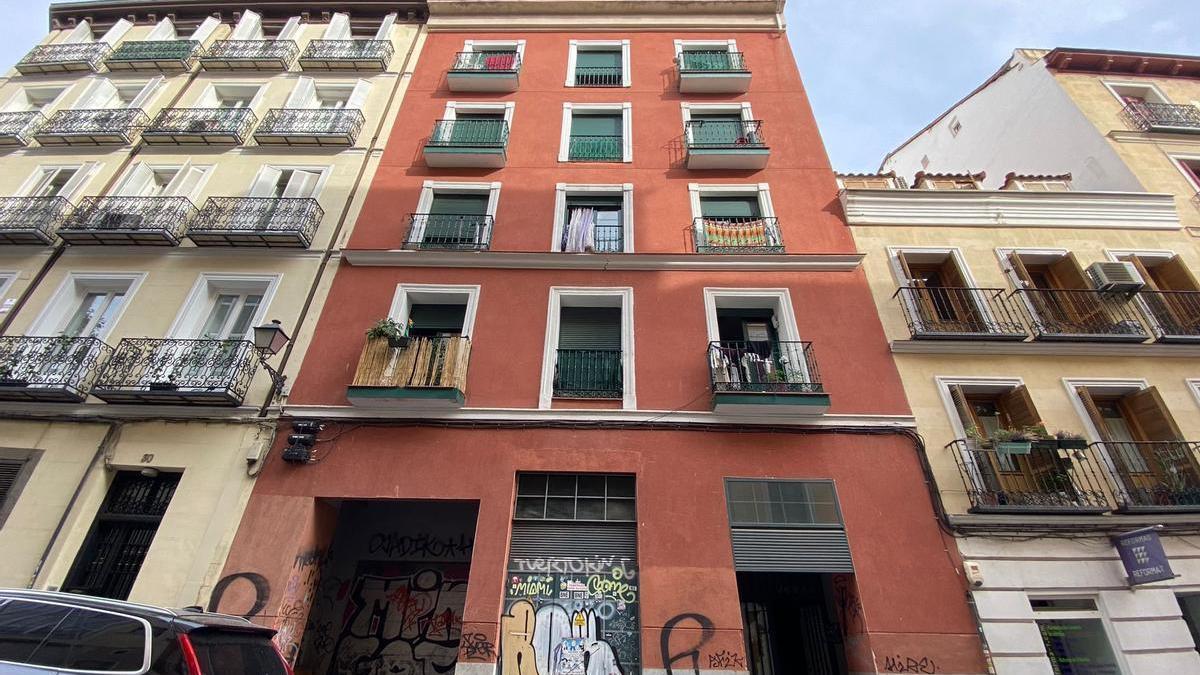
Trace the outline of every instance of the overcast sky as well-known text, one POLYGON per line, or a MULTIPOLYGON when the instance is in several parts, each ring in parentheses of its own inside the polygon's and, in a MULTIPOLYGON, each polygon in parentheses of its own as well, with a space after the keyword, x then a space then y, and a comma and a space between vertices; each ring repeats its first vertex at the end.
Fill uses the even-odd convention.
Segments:
MULTIPOLYGON (((1016 47, 1083 47, 1200 55, 1200 3, 1195 0, 788 0, 786 11, 790 38, 834 168, 843 171, 875 171, 884 155, 991 75, 1016 47)), ((0 0, 0 68, 16 62, 45 30, 47 1, 41 0, 0 0)), ((768 133, 781 121, 769 121, 768 133)))

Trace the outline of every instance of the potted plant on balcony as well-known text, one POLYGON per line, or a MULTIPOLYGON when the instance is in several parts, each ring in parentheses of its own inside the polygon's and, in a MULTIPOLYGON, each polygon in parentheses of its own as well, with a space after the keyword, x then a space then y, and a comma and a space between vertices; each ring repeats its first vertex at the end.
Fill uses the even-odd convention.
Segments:
POLYGON ((411 318, 404 326, 389 317, 380 320, 365 333, 368 340, 381 339, 387 339, 390 347, 395 348, 403 348, 408 346, 410 340, 408 333, 413 324, 411 318))
POLYGON ((1084 450, 1087 446, 1087 441, 1082 435, 1068 431, 1060 430, 1054 433, 1059 449, 1076 450, 1084 450))
POLYGON ((992 435, 993 446, 998 453, 1012 455, 1026 455, 1030 453, 1035 434, 1025 429, 1016 429, 1002 428, 995 431, 992 435))

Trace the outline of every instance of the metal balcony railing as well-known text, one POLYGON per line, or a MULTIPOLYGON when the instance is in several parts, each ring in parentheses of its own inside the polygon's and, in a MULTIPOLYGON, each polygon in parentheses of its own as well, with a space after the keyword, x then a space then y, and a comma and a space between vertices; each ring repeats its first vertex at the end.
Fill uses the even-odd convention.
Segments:
POLYGON ((484 250, 489 249, 493 223, 492 215, 410 213, 410 223, 404 246, 409 249, 484 250))
POLYGON ((0 113, 0 146, 28 146, 33 138, 33 134, 47 121, 40 111, 23 111, 21 112, 8 112, 0 113))
POLYGON ((213 43, 200 58, 201 67, 206 70, 288 70, 299 55, 299 48, 296 42, 291 40, 221 40, 213 43))
POLYGON ((1200 133, 1200 107, 1188 104, 1175 104, 1137 101, 1128 103, 1122 110, 1122 116, 1131 128, 1141 131, 1163 131, 1189 133, 1200 133))
POLYGON ((191 70, 201 52, 201 43, 195 40, 156 40, 154 41, 126 41, 121 43, 108 58, 106 65, 110 71, 125 70, 156 70, 160 71, 191 70))
POLYGON ((1129 297, 1092 290, 1075 290, 1026 288, 1014 291, 1011 295, 1019 297, 1029 311, 1035 336, 1038 340, 1139 342, 1146 340, 1149 336, 1139 320, 1137 312, 1129 297))
POLYGON ((379 71, 386 70, 394 55, 394 49, 391 41, 358 39, 356 40, 311 40, 299 58, 300 67, 307 70, 317 69, 322 70, 362 70, 379 71))
POLYGON ((568 158, 571 161, 596 162, 621 162, 624 156, 623 151, 623 137, 619 135, 573 135, 569 137, 568 158))
POLYGON ((255 140, 261 145, 284 145, 323 146, 328 145, 345 146, 354 144, 365 122, 362 111, 352 108, 333 109, 313 108, 309 109, 271 109, 264 116, 254 134, 255 140))
POLYGON ((520 54, 515 51, 483 51, 479 52, 461 52, 457 53, 450 69, 451 72, 515 73, 520 71, 521 63, 520 54))
POLYGON ((1074 449, 1060 449, 1056 440, 1036 442, 1032 447, 1015 446, 968 439, 958 439, 944 447, 953 455, 973 511, 979 513, 1024 512, 1029 513, 1099 513, 1111 510, 1112 506, 1105 477, 1107 469, 1104 458, 1094 448, 1074 449))
POLYGON ((762 122, 758 120, 724 121, 720 120, 691 120, 686 123, 685 135, 688 149, 721 149, 725 150, 750 149, 761 149, 767 147, 761 128, 762 122))
POLYGON ((677 59, 680 74, 697 73, 734 72, 748 72, 742 52, 736 52, 712 50, 713 51, 683 51, 677 59))
POLYGON ((1200 341, 1200 291, 1150 291, 1144 290, 1138 292, 1137 296, 1141 303, 1148 324, 1152 330, 1156 339, 1161 342, 1191 342, 1200 341))
POLYGON ((563 398, 620 399, 623 395, 623 366, 622 351, 618 349, 561 349, 557 350, 553 386, 553 396, 563 398))
POLYGON ((109 403, 241 405, 260 362, 251 341, 242 340, 125 338, 121 340, 99 376, 92 390, 93 395, 109 403))
POLYGON ((183 145, 243 144, 249 139, 251 130, 258 121, 251 108, 167 108, 162 110, 142 133, 143 142, 152 145, 172 144, 183 145))
POLYGON ((1125 511, 1166 511, 1177 510, 1200 511, 1200 443, 1193 441, 1117 442, 1105 441, 1090 446, 1105 454, 1105 463, 1119 509, 1125 511))
POLYGON ((617 65, 612 67, 576 67, 575 71, 574 86, 579 87, 623 87, 623 69, 617 65))
POLYGON ((898 299, 913 339, 953 339, 1020 340, 1027 338, 1029 333, 1021 319, 1022 313, 1019 303, 1005 295, 1006 290, 993 288, 907 286, 899 288, 893 296, 898 299))
POLYGON ((91 197, 81 200, 73 215, 58 231, 59 237, 68 243, 76 245, 143 245, 174 246, 178 244, 188 224, 197 215, 197 209, 187 197, 168 196, 164 197, 91 197))
POLYGON ((713 217, 695 218, 691 230, 695 252, 703 254, 778 254, 786 252, 776 218, 772 217, 713 217))
POLYGON ((16 64, 16 69, 24 75, 78 71, 98 72, 106 59, 112 52, 111 46, 104 42, 91 42, 89 43, 71 43, 42 45, 35 47, 16 64))
POLYGON ((33 244, 48 245, 53 242, 56 233, 67 220, 74 208, 64 197, 0 197, 0 243, 9 244, 33 244))
POLYGON ((708 357, 713 393, 823 393, 822 385, 810 342, 784 341, 719 341, 708 344, 708 357))
POLYGON ((234 197, 210 197, 186 233, 196 246, 245 246, 306 248, 311 244, 317 228, 324 216, 324 211, 314 198, 234 197))
POLYGON ((420 337, 410 339, 405 347, 391 347, 386 339, 368 339, 361 356, 351 387, 363 387, 429 389, 434 388, 455 389, 464 394, 471 346, 470 338, 464 336, 420 337))
POLYGON ((451 148, 458 147, 473 148, 477 147, 502 148, 507 145, 509 129, 507 121, 503 119, 468 119, 464 120, 440 120, 435 122, 435 126, 426 145, 451 148))
POLYGON ((43 146, 99 145, 106 144, 130 144, 149 123, 148 116, 139 108, 113 108, 109 109, 74 109, 58 111, 33 134, 34 138, 43 146))
POLYGON ((48 337, 0 336, 0 400, 18 401, 81 402, 85 400, 101 368, 112 354, 114 350, 97 337, 48 337))

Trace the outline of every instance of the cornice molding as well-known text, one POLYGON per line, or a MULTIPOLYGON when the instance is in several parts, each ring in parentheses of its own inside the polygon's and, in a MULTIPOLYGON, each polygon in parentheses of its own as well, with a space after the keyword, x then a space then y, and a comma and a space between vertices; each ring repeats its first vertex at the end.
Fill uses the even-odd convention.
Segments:
POLYGON ((1159 145, 1200 147, 1200 134, 1178 134, 1172 133, 1113 130, 1106 135, 1114 141, 1124 143, 1135 143, 1159 145))
POLYGON ((233 407, 169 405, 120 405, 85 403, 52 403, 0 402, 0 422, 11 421, 77 421, 81 423, 104 423, 108 421, 201 421, 236 424, 257 423, 272 423, 279 412, 278 408, 269 408, 267 416, 259 417, 259 408, 250 406, 233 407))
POLYGON ((953 191, 909 190, 873 190, 854 189, 841 191, 840 196, 848 223, 852 225, 896 226, 1025 227, 1035 228, 1132 229, 1177 230, 1181 228, 1173 195, 1157 193, 1089 192, 953 191))
POLYGON ((1200 358, 1200 344, 1087 343, 1081 342, 1017 342, 962 340, 893 340, 890 344, 892 353, 903 354, 981 355, 985 356, 1008 355, 1036 356, 1040 355, 1089 357, 1103 356, 1170 358, 1200 358))
POLYGON ((355 266, 431 267, 456 268, 613 270, 648 271, 674 270, 695 271, 851 271, 860 266, 864 253, 829 254, 737 255, 666 254, 581 254, 542 252, 450 251, 417 251, 398 249, 374 250, 360 250, 343 249, 341 258, 355 266))

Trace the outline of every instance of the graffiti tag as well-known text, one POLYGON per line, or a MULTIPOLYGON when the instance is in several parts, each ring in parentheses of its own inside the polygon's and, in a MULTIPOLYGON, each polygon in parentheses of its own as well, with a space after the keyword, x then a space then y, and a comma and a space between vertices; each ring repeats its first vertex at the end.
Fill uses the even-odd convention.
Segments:
POLYGON ((884 671, 894 673, 913 673, 931 675, 937 673, 937 667, 933 659, 926 657, 916 658, 897 655, 885 657, 884 671))
POLYGON ((368 543, 368 549, 371 554, 382 554, 390 557, 399 558, 405 557, 427 559, 469 558, 473 549, 473 538, 465 535, 439 537, 426 533, 415 535, 405 535, 395 532, 380 532, 372 535, 368 543))
POLYGON ((702 646, 711 640, 715 633, 714 625, 710 618, 704 615, 696 613, 682 613, 667 620, 662 629, 660 639, 660 653, 667 675, 674 675, 673 666, 676 662, 690 658, 692 671, 698 675, 700 670, 700 650, 702 646), (686 622, 695 623, 700 632, 696 644, 687 650, 671 653, 671 639, 674 631, 686 622))
POLYGON ((463 633, 460 642, 460 654, 463 659, 469 661, 493 661, 496 657, 495 646, 484 633, 463 633))
POLYGON ((746 670, 746 663, 744 657, 738 653, 725 650, 721 650, 708 655, 709 668, 729 669, 746 670))

